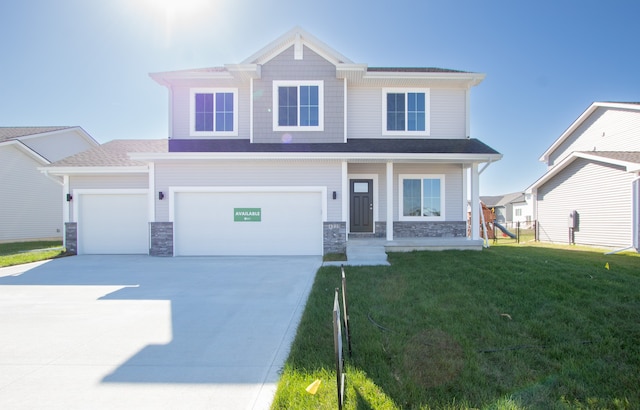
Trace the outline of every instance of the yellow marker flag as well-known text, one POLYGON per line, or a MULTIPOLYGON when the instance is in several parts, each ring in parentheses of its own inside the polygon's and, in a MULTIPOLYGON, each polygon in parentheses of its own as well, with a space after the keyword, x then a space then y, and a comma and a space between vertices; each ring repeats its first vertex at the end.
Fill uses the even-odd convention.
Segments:
POLYGON ((305 390, 309 393, 313 395, 315 395, 321 383, 321 379, 317 379, 306 388, 305 390))
POLYGON ((609 270, 610 268, 608 262, 605 264, 605 269, 609 270))

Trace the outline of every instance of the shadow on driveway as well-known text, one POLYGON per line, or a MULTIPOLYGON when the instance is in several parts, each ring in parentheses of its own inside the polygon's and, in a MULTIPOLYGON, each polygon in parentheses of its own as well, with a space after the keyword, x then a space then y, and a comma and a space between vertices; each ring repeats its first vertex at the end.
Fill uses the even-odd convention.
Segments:
POLYGON ((134 406, 147 395, 146 405, 156 402, 161 407, 170 407, 174 401, 163 400, 154 388, 138 387, 128 393, 126 385, 180 384, 217 385, 210 389, 180 389, 182 407, 197 408, 224 404, 226 408, 264 408, 271 399, 316 272, 322 262, 320 257, 208 257, 168 258, 124 256, 78 256, 54 260, 29 269, 17 267, 0 269, 0 327, 12 330, 0 337, 0 353, 2 358, 11 357, 4 376, 0 376, 0 404, 38 405, 43 403, 7 396, 40 381, 43 393, 61 407, 75 394, 58 391, 68 385, 56 381, 66 377, 82 379, 85 374, 89 389, 96 389, 90 397, 105 397, 94 407, 134 406), (139 397, 131 400, 111 395, 135 394, 139 397), (111 384, 119 387, 105 390, 101 388, 111 384))

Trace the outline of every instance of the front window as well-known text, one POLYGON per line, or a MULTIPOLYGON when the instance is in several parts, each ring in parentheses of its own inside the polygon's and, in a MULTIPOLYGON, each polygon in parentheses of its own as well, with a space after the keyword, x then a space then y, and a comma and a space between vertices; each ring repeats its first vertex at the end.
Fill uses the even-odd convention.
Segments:
POLYGON ((190 136, 237 136, 237 90, 233 89, 217 89, 203 88, 201 89, 191 89, 190 94, 191 106, 190 121, 190 136))
POLYGON ((275 131, 291 131, 296 130, 301 131, 306 130, 319 131, 323 131, 323 81, 309 82, 283 81, 273 81, 273 103, 274 109, 273 118, 275 131))
POLYGON ((397 134, 410 135, 429 135, 429 89, 414 90, 396 89, 383 89, 383 135, 397 134))
POLYGON ((400 220, 444 220, 444 175, 401 175, 399 187, 400 189, 400 209, 401 211, 400 220))

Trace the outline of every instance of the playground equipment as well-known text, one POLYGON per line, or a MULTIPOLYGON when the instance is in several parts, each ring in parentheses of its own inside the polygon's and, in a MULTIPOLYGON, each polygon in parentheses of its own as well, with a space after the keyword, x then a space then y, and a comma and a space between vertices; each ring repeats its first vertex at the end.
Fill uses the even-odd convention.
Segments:
MULTIPOLYGON (((499 229, 504 234, 512 239, 517 239, 516 235, 509 231, 507 228, 495 221, 496 217, 495 213, 492 209, 487 207, 484 203, 480 202, 482 210, 480 230, 480 236, 485 238, 492 239, 496 239, 495 233, 495 228, 499 229)), ((470 212, 468 216, 469 225, 469 230, 468 234, 470 235, 470 230, 471 226, 470 221, 470 212)))

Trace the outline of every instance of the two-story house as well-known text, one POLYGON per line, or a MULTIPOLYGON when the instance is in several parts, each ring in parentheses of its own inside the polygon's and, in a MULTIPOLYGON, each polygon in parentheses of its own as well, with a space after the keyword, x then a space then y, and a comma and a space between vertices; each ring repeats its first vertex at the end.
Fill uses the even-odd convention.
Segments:
POLYGON ((541 241, 602 246, 616 248, 638 247, 638 234, 640 227, 640 103, 595 102, 589 106, 543 154, 540 159, 548 165, 548 171, 526 190, 534 199, 534 217, 537 221, 538 236, 541 241))
POLYGON ((404 238, 432 238, 434 245, 445 238, 463 246, 481 248, 478 209, 472 208, 472 238, 467 238, 467 191, 475 203, 479 203, 479 168, 502 158, 498 152, 470 136, 470 89, 485 79, 483 74, 432 68, 376 68, 353 62, 297 26, 242 62, 217 67, 150 74, 151 78, 169 90, 169 141, 115 141, 102 147, 103 152, 83 158, 71 157, 48 170, 62 176, 73 203, 68 205, 67 242, 81 253, 123 252, 129 249, 154 255, 317 255, 344 251, 347 241, 357 237, 377 237, 392 241, 404 238), (93 174, 86 169, 95 160, 93 174))

